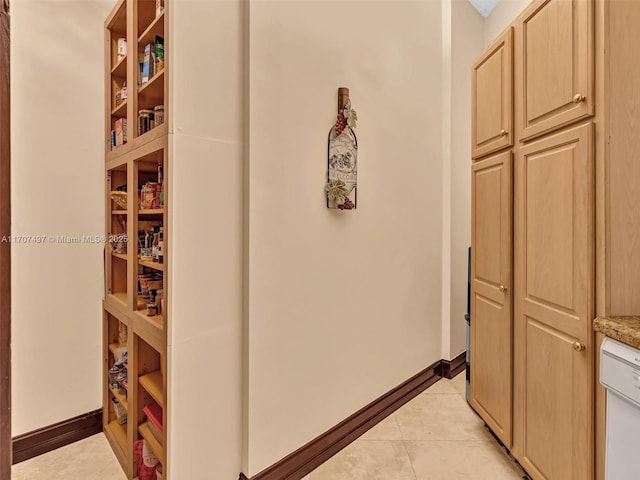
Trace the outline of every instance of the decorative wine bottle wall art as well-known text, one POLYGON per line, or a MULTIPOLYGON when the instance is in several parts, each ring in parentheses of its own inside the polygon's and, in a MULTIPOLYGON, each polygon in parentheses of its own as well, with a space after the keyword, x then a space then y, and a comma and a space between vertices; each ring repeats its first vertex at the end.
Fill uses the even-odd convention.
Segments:
POLYGON ((350 210, 357 208, 357 154, 358 148, 356 135, 353 130, 356 126, 357 116, 351 105, 348 88, 338 88, 338 111, 336 123, 330 130, 328 138, 328 170, 326 190, 327 207, 331 209, 350 210))

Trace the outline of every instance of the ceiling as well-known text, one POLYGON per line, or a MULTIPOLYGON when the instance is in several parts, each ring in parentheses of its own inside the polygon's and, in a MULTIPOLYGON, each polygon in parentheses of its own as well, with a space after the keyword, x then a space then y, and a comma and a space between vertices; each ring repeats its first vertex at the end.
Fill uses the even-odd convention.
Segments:
POLYGON ((491 12, 500 0, 468 0, 478 11, 482 16, 486 18, 491 12))

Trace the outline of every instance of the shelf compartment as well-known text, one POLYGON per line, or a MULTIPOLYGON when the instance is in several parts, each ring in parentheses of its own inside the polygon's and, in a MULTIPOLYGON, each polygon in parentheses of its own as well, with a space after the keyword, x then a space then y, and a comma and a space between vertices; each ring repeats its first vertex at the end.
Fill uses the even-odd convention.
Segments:
POLYGON ((145 261, 139 260, 138 262, 140 266, 142 266, 154 269, 160 271, 164 272, 165 270, 165 266, 164 262, 163 264, 157 262, 151 261, 145 261))
POLYGON ((140 434, 148 443, 150 447, 159 460, 164 466, 165 459, 164 452, 164 448, 161 444, 152 433, 147 421, 138 426, 138 430, 140 434))
POLYGON ((127 431, 126 424, 120 425, 116 419, 105 426, 105 433, 115 452, 121 465, 127 465, 127 460, 126 450, 127 442, 127 431))
POLYGON ((142 34, 138 37, 138 43, 143 46, 154 41, 156 35, 164 37, 164 11, 160 16, 156 17, 142 34))
POLYGON ((123 407, 127 412, 128 410, 128 401, 127 396, 118 389, 116 389, 109 387, 109 389, 112 395, 123 407))
MULTIPOLYGON (((115 117, 122 118, 126 117, 127 111, 127 106, 128 100, 125 100, 112 110, 111 115, 115 117)), ((114 149, 116 148, 118 147, 114 147, 114 149)))
POLYGON ((164 403, 163 390, 163 379, 161 371, 154 371, 139 377, 139 383, 151 396, 158 404, 162 408, 164 403))
POLYGON ((150 103, 139 98, 139 108, 153 108, 154 105, 163 104, 164 94, 164 77, 165 69, 157 73, 145 84, 139 87, 138 94, 146 100, 153 101, 150 103))
POLYGON ((117 61, 116 65, 112 68, 111 73, 114 76, 124 78, 126 77, 126 72, 127 56, 125 55, 124 57, 117 61))

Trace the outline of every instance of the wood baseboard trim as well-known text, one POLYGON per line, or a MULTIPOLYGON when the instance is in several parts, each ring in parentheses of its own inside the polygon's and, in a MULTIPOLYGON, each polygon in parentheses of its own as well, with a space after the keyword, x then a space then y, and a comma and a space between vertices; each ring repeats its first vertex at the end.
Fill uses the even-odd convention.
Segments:
POLYGON ((102 408, 47 427, 46 427, 12 438, 13 452, 13 465, 47 452, 75 442, 101 432, 103 428, 102 421, 102 408))
MULTIPOLYGON (((252 477, 250 480, 300 480, 305 476, 396 410, 435 383, 442 377, 442 360, 439 360, 422 371, 380 397, 332 428, 273 465, 252 477)), ((249 480, 245 474, 241 473, 238 480, 249 480)))
POLYGON ((452 379, 460 373, 466 368, 466 350, 451 360, 442 360, 442 376, 448 379, 452 379))

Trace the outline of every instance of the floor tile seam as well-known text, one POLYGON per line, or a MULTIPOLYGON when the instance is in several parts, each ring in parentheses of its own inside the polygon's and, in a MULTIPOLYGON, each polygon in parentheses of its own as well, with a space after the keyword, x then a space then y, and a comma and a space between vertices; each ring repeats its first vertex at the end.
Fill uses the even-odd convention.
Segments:
POLYGON ((404 449, 412 471, 414 478, 414 480, 418 480, 417 474, 415 470, 411 456, 408 449, 406 441, 403 439, 402 441, 404 449))

